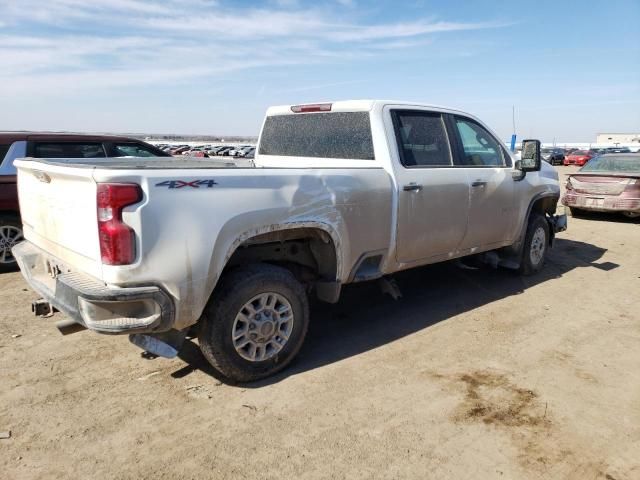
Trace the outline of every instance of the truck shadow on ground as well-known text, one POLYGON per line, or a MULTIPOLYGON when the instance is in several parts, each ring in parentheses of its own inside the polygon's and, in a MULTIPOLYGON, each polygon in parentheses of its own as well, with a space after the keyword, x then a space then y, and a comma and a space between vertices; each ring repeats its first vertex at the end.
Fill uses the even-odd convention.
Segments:
MULTIPOLYGON (((289 376, 318 368, 373 349, 489 303, 514 295, 518 295, 534 285, 558 278, 570 271, 579 268, 597 268, 610 271, 619 265, 609 262, 597 263, 607 250, 590 244, 558 238, 543 270, 535 276, 521 277, 508 270, 485 267, 475 270, 463 269, 453 261, 401 272, 393 276, 404 296, 397 301, 382 293, 375 281, 345 287, 340 302, 334 305, 313 302, 311 306, 311 322, 308 337, 297 359, 281 373, 264 380, 241 385, 245 388, 256 388, 275 383, 289 376)), ((194 342, 186 342, 179 356, 189 364, 171 375, 179 379, 198 369, 222 381, 204 358, 194 342)))
POLYGON ((573 217, 573 219, 577 219, 591 221, 595 221, 615 223, 622 223, 640 225, 640 217, 631 218, 623 215, 615 213, 601 212, 586 211, 580 213, 578 217, 573 217))

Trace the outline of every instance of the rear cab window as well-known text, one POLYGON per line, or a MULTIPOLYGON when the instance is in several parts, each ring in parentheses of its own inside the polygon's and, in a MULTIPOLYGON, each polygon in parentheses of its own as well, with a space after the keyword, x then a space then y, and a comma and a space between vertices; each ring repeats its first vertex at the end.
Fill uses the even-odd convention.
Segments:
POLYGON ((374 154, 369 112, 328 112, 326 113, 301 113, 286 115, 276 115, 267 117, 261 135, 259 151, 260 155, 341 159, 374 160, 374 154))

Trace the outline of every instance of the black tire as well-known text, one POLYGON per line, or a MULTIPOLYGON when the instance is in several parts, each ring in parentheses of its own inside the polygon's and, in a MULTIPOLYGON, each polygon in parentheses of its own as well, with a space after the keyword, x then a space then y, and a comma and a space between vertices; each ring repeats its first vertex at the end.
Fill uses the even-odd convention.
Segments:
POLYGON ((570 207, 570 212, 572 217, 577 218, 575 217, 580 217, 584 215, 584 211, 574 207, 570 207))
POLYGON ((529 219, 523 248, 522 257, 520 264, 519 273, 523 275, 531 275, 540 271, 544 265, 549 245, 549 224, 544 216, 536 213, 532 213, 529 219), (540 238, 541 232, 545 234, 540 245, 540 238), (539 255, 534 252, 540 252, 539 255))
MULTIPOLYGON (((256 264, 241 267, 232 271, 223 277, 208 303, 201 319, 198 337, 201 351, 215 370, 228 379, 238 382, 246 382, 258 380, 272 375, 286 367, 299 352, 307 333, 309 322, 309 310, 307 296, 303 287, 288 269, 268 264, 256 264), (262 294, 274 293, 284 298, 290 305, 293 317, 292 328, 280 351, 264 361, 254 361, 244 358, 236 349, 233 342, 233 335, 236 318, 251 299, 262 294)), ((276 326, 272 335, 278 338, 276 326)))
POLYGON ((0 218, 0 273, 8 272, 17 270, 18 266, 10 250, 14 243, 15 239, 21 240, 23 238, 22 229, 22 225, 18 217, 13 215, 2 215, 0 218), (15 231, 19 232, 16 237, 15 231))

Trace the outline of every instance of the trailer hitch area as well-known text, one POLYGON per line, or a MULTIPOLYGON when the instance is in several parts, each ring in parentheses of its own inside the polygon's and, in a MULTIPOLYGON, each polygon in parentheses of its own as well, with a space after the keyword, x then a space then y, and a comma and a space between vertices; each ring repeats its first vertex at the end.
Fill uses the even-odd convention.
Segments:
POLYGON ((175 330, 154 334, 133 334, 129 335, 130 342, 139 347, 149 354, 166 358, 173 358, 177 356, 189 330, 187 329, 181 331, 175 330))
POLYGON ((31 308, 34 315, 46 318, 53 316, 54 313, 58 311, 56 308, 44 299, 40 299, 32 302, 31 308))

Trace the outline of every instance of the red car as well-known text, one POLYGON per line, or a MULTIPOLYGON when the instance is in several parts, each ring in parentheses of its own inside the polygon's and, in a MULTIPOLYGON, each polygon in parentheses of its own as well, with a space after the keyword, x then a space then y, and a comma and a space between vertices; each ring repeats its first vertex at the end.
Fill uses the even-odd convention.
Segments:
POLYGON ((597 155, 596 151, 590 150, 575 150, 565 157, 564 162, 563 161, 564 166, 573 165, 584 166, 589 160, 597 155))
POLYGON ((573 216, 578 216, 584 211, 615 212, 621 213, 631 218, 640 217, 640 154, 607 154, 599 156, 591 161, 577 172, 569 177, 567 181, 565 194, 561 203, 569 207, 573 216))

